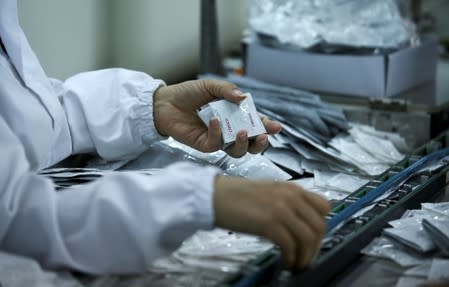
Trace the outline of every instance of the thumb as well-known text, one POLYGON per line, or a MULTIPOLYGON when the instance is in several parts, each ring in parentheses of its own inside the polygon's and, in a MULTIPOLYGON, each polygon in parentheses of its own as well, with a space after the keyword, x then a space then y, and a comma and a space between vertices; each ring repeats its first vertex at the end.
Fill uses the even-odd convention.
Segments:
POLYGON ((207 79, 202 81, 203 86, 210 96, 216 98, 221 99, 225 99, 232 102, 236 103, 240 103, 245 97, 241 91, 237 87, 235 84, 219 80, 207 79))

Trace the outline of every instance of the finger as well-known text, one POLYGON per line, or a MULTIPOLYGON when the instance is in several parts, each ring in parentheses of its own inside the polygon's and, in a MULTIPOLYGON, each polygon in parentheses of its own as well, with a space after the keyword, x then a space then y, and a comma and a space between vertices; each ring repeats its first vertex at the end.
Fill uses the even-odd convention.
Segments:
POLYGON ((221 131, 218 118, 214 117, 212 117, 209 122, 207 137, 207 146, 206 150, 209 151, 215 151, 219 150, 222 146, 222 142, 221 131))
POLYGON ((330 209, 330 204, 328 200, 321 196, 315 193, 307 191, 301 187, 296 185, 292 185, 293 190, 298 190, 298 189, 302 191, 300 194, 304 197, 305 200, 323 216, 325 216, 329 213, 330 209))
POLYGON ((261 120, 268 134, 276 134, 280 132, 281 130, 281 125, 279 122, 270 120, 267 118, 263 116, 262 115, 261 120))
POLYGON ((294 238, 290 234, 287 230, 280 225, 276 225, 278 226, 273 226, 269 228, 268 234, 263 235, 272 241, 277 245, 278 245, 281 250, 282 258, 283 263, 286 268, 293 268, 295 264, 296 260, 296 247, 294 238))
POLYGON ((295 239, 296 255, 296 260, 294 264, 295 268, 301 268, 306 266, 313 258, 316 253, 316 248, 319 243, 320 235, 314 231, 303 221, 304 219, 300 218, 295 214, 294 207, 291 209, 285 207, 283 215, 280 219, 283 223, 285 227, 295 239))
POLYGON ((225 152, 229 154, 231 156, 236 158, 241 157, 246 154, 246 153, 248 149, 248 135, 246 130, 242 130, 237 133, 237 134, 235 143, 233 144, 229 147, 225 149, 225 152))
POLYGON ((313 230, 317 233, 320 237, 323 236, 326 229, 326 226, 323 215, 318 212, 308 201, 304 200, 304 196, 298 197, 300 196, 291 197, 291 201, 294 207, 294 209, 299 218, 300 218, 313 230))
POLYGON ((298 257, 296 261, 296 267, 299 268, 303 268, 307 266, 313 259, 316 253, 316 247, 319 242, 320 237, 315 234, 312 229, 311 229, 306 225, 304 223, 304 229, 301 230, 302 234, 302 243, 303 244, 299 245, 298 252, 298 254, 303 256, 298 257))
POLYGON ((242 92, 238 89, 236 85, 228 82, 217 80, 208 79, 203 81, 204 87, 212 97, 221 99, 222 98, 235 103, 240 103, 245 97, 242 92))
POLYGON ((309 204, 313 206, 322 216, 326 216, 329 213, 330 209, 330 205, 329 201, 325 199, 321 196, 312 192, 305 191, 304 193, 304 197, 309 204))
POLYGON ((255 137, 254 140, 250 141, 250 143, 248 147, 248 152, 255 154, 259 153, 263 151, 267 148, 268 144, 268 136, 264 134, 265 135, 260 135, 255 137))

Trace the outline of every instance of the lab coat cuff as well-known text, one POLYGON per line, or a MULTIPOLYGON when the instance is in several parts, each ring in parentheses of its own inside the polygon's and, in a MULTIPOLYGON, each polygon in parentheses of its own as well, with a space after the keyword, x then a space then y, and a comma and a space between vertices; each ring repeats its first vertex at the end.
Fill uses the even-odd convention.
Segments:
POLYGON ((153 118, 153 96, 156 90, 160 87, 167 85, 161 80, 152 80, 147 82, 144 86, 140 87, 137 96, 139 100, 139 104, 135 105, 132 112, 135 123, 136 131, 140 136, 144 144, 150 145, 157 141, 163 140, 169 138, 159 134, 155 126, 153 118))
POLYGON ((202 167, 200 174, 196 175, 192 174, 190 178, 194 183, 195 190, 194 195, 194 216, 195 220, 199 225, 203 229, 208 229, 213 228, 214 224, 214 217, 213 198, 215 187, 215 180, 217 175, 222 174, 222 170, 216 167, 212 166, 208 166, 203 168, 202 167))

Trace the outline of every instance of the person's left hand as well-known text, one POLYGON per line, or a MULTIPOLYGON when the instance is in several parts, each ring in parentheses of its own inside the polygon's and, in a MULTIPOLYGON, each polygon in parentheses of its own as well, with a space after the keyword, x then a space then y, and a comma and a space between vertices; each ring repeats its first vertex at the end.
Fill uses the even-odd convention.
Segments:
MULTIPOLYGON (((162 87, 155 92, 153 99, 153 110, 155 127, 161 135, 170 136, 180 142, 188 145, 202 152, 212 152, 221 149, 223 145, 218 119, 216 118, 211 119, 207 128, 196 113, 198 109, 209 102, 222 98, 235 103, 238 103, 245 98, 235 85, 227 82, 215 80, 206 79, 183 82, 179 84, 162 87)), ((231 156, 236 157, 241 157, 247 152, 254 153, 258 153, 264 150, 268 144, 268 138, 266 134, 257 136, 251 141, 248 140, 248 134, 246 130, 240 130, 237 134, 236 142, 224 150, 231 156)), ((261 118, 265 128, 269 134, 278 133, 281 128, 280 123, 269 120, 266 118, 261 118)))

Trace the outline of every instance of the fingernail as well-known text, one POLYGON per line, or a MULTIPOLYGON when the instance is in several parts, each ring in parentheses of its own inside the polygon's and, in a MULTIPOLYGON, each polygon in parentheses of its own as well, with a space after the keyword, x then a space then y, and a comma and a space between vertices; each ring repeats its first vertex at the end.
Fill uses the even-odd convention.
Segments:
POLYGON ((247 97, 245 96, 244 95, 239 89, 234 89, 232 93, 233 93, 234 96, 238 97, 243 99, 247 97))
POLYGON ((266 146, 268 142, 268 136, 265 136, 260 142, 260 143, 262 146, 266 146))
POLYGON ((211 128, 215 128, 218 127, 218 118, 216 117, 211 117, 213 118, 210 118, 209 125, 211 128))
POLYGON ((241 142, 245 142, 247 139, 247 134, 245 131, 243 134, 242 132, 239 136, 239 141, 241 142))

